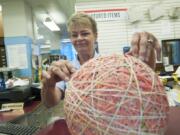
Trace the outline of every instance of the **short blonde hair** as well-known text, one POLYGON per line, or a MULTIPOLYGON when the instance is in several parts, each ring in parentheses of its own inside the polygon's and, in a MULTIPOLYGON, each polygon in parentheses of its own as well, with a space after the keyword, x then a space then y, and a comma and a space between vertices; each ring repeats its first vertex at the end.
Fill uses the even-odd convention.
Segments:
POLYGON ((81 26, 90 27, 95 35, 97 32, 97 25, 95 20, 90 16, 84 13, 80 12, 77 13, 73 14, 69 19, 67 24, 67 28, 69 33, 71 32, 72 27, 81 26))

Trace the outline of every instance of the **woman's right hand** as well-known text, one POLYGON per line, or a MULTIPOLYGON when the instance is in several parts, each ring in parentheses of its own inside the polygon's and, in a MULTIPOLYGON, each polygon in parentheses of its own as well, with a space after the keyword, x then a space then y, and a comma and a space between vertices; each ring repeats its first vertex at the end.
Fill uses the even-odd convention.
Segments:
POLYGON ((63 81, 68 81, 70 79, 71 75, 71 74, 75 72, 75 69, 69 61, 65 60, 58 60, 60 61, 56 61, 51 64, 47 71, 43 71, 42 74, 42 82, 43 86, 45 86, 47 90, 47 87, 51 88, 55 88, 55 86, 56 82, 63 81))

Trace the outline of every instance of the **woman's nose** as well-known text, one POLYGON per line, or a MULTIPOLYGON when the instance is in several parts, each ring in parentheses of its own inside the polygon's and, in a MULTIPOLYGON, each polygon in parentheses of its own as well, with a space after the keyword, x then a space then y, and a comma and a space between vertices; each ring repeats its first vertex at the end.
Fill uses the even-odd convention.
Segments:
POLYGON ((83 38, 81 34, 78 34, 77 40, 78 39, 79 40, 83 38))

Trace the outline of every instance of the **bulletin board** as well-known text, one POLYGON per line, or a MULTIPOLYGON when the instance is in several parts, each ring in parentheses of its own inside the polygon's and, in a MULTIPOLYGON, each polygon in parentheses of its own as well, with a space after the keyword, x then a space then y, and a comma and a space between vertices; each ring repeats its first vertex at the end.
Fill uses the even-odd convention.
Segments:
POLYGON ((31 47, 32 43, 32 39, 28 37, 24 36, 20 37, 9 37, 5 38, 5 46, 6 50, 7 64, 9 68, 16 68, 18 69, 15 74, 18 77, 31 77, 32 75, 32 66, 31 62, 32 58, 32 51, 31 47))

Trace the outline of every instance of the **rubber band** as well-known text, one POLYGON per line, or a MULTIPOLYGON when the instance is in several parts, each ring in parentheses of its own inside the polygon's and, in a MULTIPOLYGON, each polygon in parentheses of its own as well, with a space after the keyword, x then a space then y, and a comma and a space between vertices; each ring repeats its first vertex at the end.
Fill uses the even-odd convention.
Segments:
POLYGON ((141 61, 131 56, 126 55, 126 56, 114 54, 114 55, 103 56, 90 60, 81 67, 81 69, 74 73, 71 79, 68 84, 65 97, 64 108, 66 117, 66 121, 69 129, 72 135, 159 135, 164 134, 165 129, 167 124, 167 116, 169 109, 168 102, 164 88, 161 82, 158 77, 152 69, 141 61))

